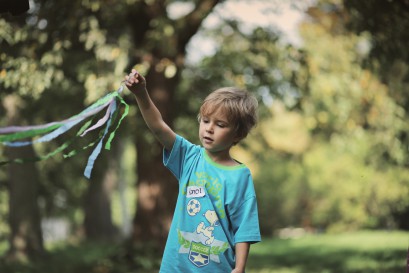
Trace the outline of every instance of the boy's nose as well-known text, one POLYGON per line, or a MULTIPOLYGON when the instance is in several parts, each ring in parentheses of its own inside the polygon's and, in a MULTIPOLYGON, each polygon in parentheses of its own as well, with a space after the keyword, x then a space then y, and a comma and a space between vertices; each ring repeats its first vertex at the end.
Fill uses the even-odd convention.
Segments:
POLYGON ((209 132, 213 132, 213 126, 210 122, 206 127, 206 131, 209 132))

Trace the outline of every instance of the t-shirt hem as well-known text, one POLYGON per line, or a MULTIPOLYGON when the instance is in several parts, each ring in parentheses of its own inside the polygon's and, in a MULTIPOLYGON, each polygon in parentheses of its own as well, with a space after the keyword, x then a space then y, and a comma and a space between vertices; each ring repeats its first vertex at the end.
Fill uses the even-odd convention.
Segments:
POLYGON ((261 242, 261 238, 257 236, 253 236, 251 237, 248 236, 244 237, 236 238, 235 242, 234 242, 235 244, 240 243, 247 243, 254 244, 260 242, 261 242))

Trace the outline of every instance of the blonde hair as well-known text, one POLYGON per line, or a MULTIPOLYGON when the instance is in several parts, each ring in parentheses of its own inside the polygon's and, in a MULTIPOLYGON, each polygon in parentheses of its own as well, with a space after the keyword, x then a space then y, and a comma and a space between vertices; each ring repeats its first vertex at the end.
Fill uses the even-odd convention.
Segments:
POLYGON ((241 139, 245 138, 253 127, 257 124, 257 111, 258 103, 255 97, 245 90, 239 89, 235 87, 224 87, 214 91, 207 96, 201 105, 198 116, 198 120, 200 121, 202 117, 210 115, 218 111, 222 111, 227 117, 229 122, 234 124, 237 136, 241 139))

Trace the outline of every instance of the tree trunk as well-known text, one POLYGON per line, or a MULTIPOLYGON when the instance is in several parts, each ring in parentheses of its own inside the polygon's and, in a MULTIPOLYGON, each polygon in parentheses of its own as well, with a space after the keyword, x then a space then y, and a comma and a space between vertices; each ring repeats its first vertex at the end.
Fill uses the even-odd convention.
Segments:
MULTIPOLYGON (((39 255, 43 254, 44 250, 42 237, 40 212, 37 201, 39 186, 39 173, 34 163, 27 163, 25 164, 12 164, 8 165, 8 169, 9 177, 8 181, 9 185, 9 221, 11 232, 9 243, 9 250, 7 254, 7 259, 15 261, 24 261, 34 258, 39 255)), ((8 124, 20 124, 21 120, 18 114, 18 102, 16 96, 10 95, 4 99, 3 103, 6 110, 6 116, 8 120, 8 124)), ((20 158, 31 158, 36 156, 32 146, 17 148, 9 148, 5 149, 6 156, 11 159, 20 158)))
POLYGON ((85 234, 87 239, 95 241, 110 241, 115 239, 119 234, 118 230, 114 225, 112 219, 111 198, 116 186, 118 178, 117 175, 117 152, 113 144, 109 159, 104 162, 104 158, 99 158, 98 164, 95 165, 89 184, 85 197, 84 206, 84 214, 85 212, 84 224, 85 234))

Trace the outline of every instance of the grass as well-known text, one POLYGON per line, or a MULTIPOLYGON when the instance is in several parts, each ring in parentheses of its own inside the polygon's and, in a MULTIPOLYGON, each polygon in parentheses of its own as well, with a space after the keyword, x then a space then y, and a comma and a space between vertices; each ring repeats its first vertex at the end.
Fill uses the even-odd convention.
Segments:
MULTIPOLYGON (((383 273, 405 272, 409 241, 409 232, 394 232, 368 231, 333 235, 324 234, 320 235, 311 235, 296 239, 264 239, 261 243, 252 245, 246 273, 356 273, 360 272, 383 273)), ((160 257, 154 253, 149 253, 149 247, 143 246, 134 249, 131 255, 126 254, 123 246, 113 245, 89 244, 49 246, 47 255, 35 262, 19 264, 11 264, 0 259, 0 272, 15 273, 134 273, 149 273, 158 271, 160 257)), ((0 256, 5 252, 6 245, 0 242, 0 256)))
POLYGON ((366 232, 361 232, 332 235, 320 235, 308 236, 297 239, 266 239, 260 243, 252 246, 249 259, 248 268, 248 273, 340 273, 377 272, 388 273, 399 272, 401 273, 405 271, 409 242, 409 233, 401 232, 395 232, 370 231, 366 232))
POLYGON ((159 268, 160 260, 159 255, 152 252, 152 248, 146 246, 132 247, 133 252, 128 254, 124 245, 112 243, 82 243, 80 244, 47 246, 47 252, 33 261, 20 263, 10 262, 0 259, 0 273, 11 273, 146 273, 157 272, 156 268, 159 268))

